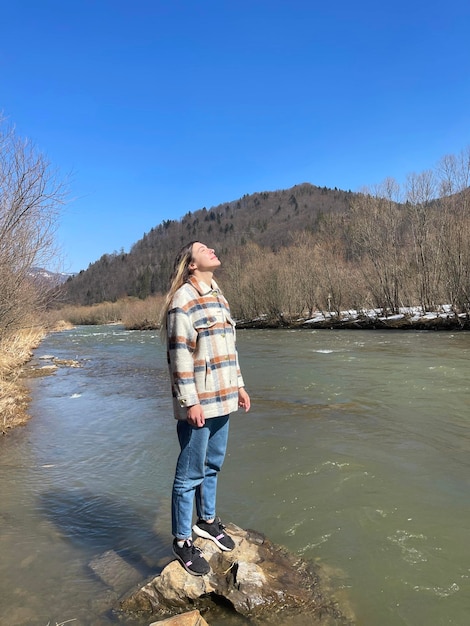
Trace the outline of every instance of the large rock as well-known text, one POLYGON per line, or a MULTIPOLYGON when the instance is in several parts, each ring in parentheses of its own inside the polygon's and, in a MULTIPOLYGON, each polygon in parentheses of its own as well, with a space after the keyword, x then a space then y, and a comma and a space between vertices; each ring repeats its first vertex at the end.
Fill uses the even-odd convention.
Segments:
POLYGON ((149 626, 209 626, 198 610, 194 610, 174 617, 154 622, 149 626))
POLYGON ((259 533, 228 524, 227 530, 237 544, 232 552, 222 552, 210 541, 199 538, 194 542, 202 549, 213 570, 207 575, 198 577, 188 574, 176 560, 169 563, 160 574, 136 592, 131 594, 121 602, 121 608, 127 612, 166 617, 196 608, 201 610, 209 624, 212 613, 220 615, 221 605, 227 612, 248 618, 252 624, 279 624, 282 616, 282 624, 302 625, 320 623, 324 626, 341 626, 354 624, 352 618, 345 616, 335 600, 325 596, 325 589, 321 589, 319 574, 312 565, 270 541, 259 533))
POLYGON ((118 554, 114 551, 110 550, 92 560, 88 565, 98 578, 99 578, 109 587, 121 595, 142 580, 142 575, 137 569, 128 563, 118 554))

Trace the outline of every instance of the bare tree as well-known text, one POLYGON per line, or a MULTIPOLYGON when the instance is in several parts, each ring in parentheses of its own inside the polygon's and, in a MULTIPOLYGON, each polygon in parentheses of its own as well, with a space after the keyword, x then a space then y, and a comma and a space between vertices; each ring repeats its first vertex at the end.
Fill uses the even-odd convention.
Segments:
POLYGON ((266 312, 264 299, 265 285, 265 269, 266 263, 265 254, 258 244, 251 242, 238 248, 228 257, 223 261, 221 282, 231 304, 232 311, 235 316, 242 319, 253 318, 266 312))
POLYGON ((373 190, 366 189, 363 193, 357 196, 351 206, 350 234, 353 245, 353 251, 357 260, 361 265, 365 279, 373 296, 374 304, 386 311, 396 313, 402 303, 402 283, 405 265, 403 245, 404 213, 399 204, 400 196, 400 189, 398 183, 393 179, 389 178, 373 190))
POLYGON ((47 160, 29 141, 18 138, 12 128, 6 126, 4 121, 0 120, 0 335, 23 324, 23 320, 30 315, 40 301, 41 294, 34 290, 31 280, 31 268, 36 265, 43 265, 55 255, 54 239, 60 208, 65 198, 64 182, 59 181, 47 160))
POLYGON ((290 280, 296 287, 299 311, 298 312, 299 316, 306 312, 308 316, 312 316, 314 311, 318 306, 319 278, 317 254, 317 239, 313 233, 305 231, 299 231, 292 235, 292 244, 288 250, 291 255, 291 261, 288 266, 290 269, 290 280))
POLYGON ((470 311, 470 146, 458 155, 447 155, 441 161, 438 167, 438 174, 440 178, 440 200, 442 220, 442 227, 440 231, 440 239, 443 251, 443 276, 442 281, 445 301, 451 303, 455 313, 470 311))
POLYGON ((437 181, 435 174, 431 169, 418 174, 414 173, 408 176, 406 194, 411 236, 411 244, 419 303, 424 312, 434 310, 441 304, 439 292, 443 260, 441 239, 439 233, 442 222, 436 210, 437 181))
POLYGON ((305 292, 304 290, 306 283, 311 281, 314 277, 312 274, 311 255, 300 247, 295 245, 281 249, 276 256, 276 261, 278 269, 278 288, 282 295, 282 312, 285 317, 290 320, 296 319, 301 317, 305 314, 306 306, 305 292))

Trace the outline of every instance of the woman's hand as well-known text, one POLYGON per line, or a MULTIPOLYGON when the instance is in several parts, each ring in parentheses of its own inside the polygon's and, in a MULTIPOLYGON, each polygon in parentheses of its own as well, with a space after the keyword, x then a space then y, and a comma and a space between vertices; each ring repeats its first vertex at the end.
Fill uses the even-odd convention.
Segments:
POLYGON ((200 404, 197 404, 187 408, 187 422, 193 426, 198 427, 202 427, 205 423, 205 419, 203 409, 200 404))
POLYGON ((244 409, 246 413, 247 412, 249 411, 251 405, 251 401, 249 396, 244 387, 240 387, 238 390, 238 406, 244 409))

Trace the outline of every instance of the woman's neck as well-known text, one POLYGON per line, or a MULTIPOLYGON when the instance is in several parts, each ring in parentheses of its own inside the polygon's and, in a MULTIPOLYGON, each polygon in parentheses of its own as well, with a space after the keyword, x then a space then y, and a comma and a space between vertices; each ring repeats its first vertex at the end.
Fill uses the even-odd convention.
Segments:
POLYGON ((209 271, 202 272, 196 269, 193 273, 193 275, 196 279, 198 282, 202 282, 211 287, 212 282, 213 278, 213 272, 209 271))

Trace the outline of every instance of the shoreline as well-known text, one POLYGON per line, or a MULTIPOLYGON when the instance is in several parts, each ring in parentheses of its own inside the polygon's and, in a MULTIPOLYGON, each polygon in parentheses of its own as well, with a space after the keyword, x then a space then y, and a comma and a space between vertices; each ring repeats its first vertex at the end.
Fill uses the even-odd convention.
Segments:
POLYGON ((237 320, 237 329, 299 329, 314 330, 318 329, 331 330, 400 330, 423 331, 470 331, 470 317, 464 314, 458 315, 446 313, 437 313, 421 315, 401 314, 386 316, 375 316, 352 313, 339 316, 332 314, 320 314, 313 318, 290 320, 284 317, 271 318, 265 317, 252 320, 237 320))
POLYGON ((40 325, 31 329, 24 329, 14 336, 2 342, 0 358, 0 413, 1 417, 0 426, 0 435, 5 436, 19 427, 28 423, 31 417, 28 411, 31 400, 30 392, 25 381, 29 378, 46 375, 52 372, 31 369, 26 367, 31 361, 34 355, 34 351, 48 334, 52 332, 58 332, 74 327, 70 324, 61 321, 53 328, 48 329, 40 325))

